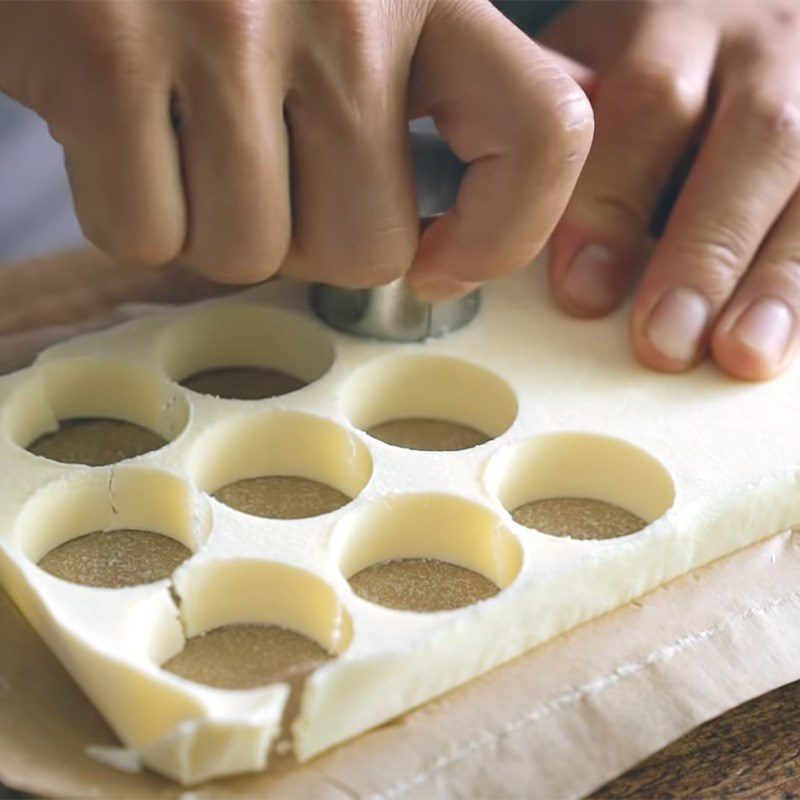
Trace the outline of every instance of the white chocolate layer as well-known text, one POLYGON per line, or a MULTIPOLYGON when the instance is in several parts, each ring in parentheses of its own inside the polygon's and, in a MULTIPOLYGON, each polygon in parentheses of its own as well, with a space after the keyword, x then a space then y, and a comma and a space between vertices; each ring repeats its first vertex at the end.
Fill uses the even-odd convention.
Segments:
POLYGON ((307 309, 304 286, 280 282, 71 340, 51 348, 30 368, 0 379, 0 581, 130 749, 148 766, 185 783, 266 766, 290 690, 283 684, 245 691, 219 690, 189 682, 159 668, 192 636, 230 622, 270 622, 304 632, 337 656, 308 679, 292 735, 297 756, 306 760, 682 573, 800 521, 798 364, 772 383, 741 385, 706 364, 687 375, 661 375, 643 369, 629 352, 626 310, 600 321, 574 321, 552 308, 541 266, 485 289, 483 308, 472 324, 446 338, 417 345, 395 345, 352 338, 326 329, 307 309), (46 551, 85 532, 118 528, 146 529, 177 538, 195 553, 172 577, 182 607, 172 601, 170 581, 124 589, 99 589, 65 583, 34 565, 46 551), (400 557, 437 557, 479 572, 503 589, 497 596, 465 609, 424 615, 382 608, 355 596, 346 578, 374 562, 400 557), (145 425, 171 441, 164 448, 114 466, 93 468, 50 462, 23 449, 65 417, 109 416, 145 425), (289 474, 323 481, 356 499, 336 512, 304 520, 269 520, 234 511, 208 496, 223 484, 264 474, 289 474), (509 512, 528 501, 557 496, 588 497, 621 506, 650 522, 644 530, 623 538, 595 541, 556 538, 515 524, 509 512), (196 394, 174 383, 194 372, 225 366, 269 366, 311 382, 300 391, 263 401, 224 400, 196 394), (401 416, 449 419, 478 429, 495 438, 470 450, 443 453, 403 450, 370 438, 362 429, 401 416))

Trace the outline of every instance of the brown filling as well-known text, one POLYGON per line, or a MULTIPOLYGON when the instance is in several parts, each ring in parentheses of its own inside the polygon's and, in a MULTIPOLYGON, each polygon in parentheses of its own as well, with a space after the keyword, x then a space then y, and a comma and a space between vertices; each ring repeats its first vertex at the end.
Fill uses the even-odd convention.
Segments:
POLYGON ((145 584, 170 577, 180 564, 191 556, 191 551, 179 542, 167 536, 152 532, 132 530, 115 530, 106 532, 92 532, 66 542, 47 553, 38 563, 39 567, 55 576, 74 583, 95 587, 119 588, 145 584))
POLYGON ((556 536, 566 536, 578 539, 607 539, 628 535, 636 532, 647 526, 645 521, 621 507, 601 501, 584 498, 554 498, 534 501, 518 507, 512 514, 515 521, 525 526, 556 536))
POLYGON ((302 634, 274 625, 242 623, 226 625, 187 640, 183 650, 163 664, 164 669, 189 680, 218 688, 231 689, 249 689, 277 682, 287 682, 295 686, 300 685, 308 675, 332 657, 320 645, 302 634))
POLYGON ((300 477, 280 476, 266 476, 234 482, 218 490, 214 496, 223 503, 231 507, 252 515, 275 519, 295 519, 312 517, 331 512, 350 502, 351 498, 334 488, 320 482, 300 477))
POLYGON ((362 570, 350 578, 350 584, 357 595, 371 602, 394 609, 426 613, 461 608, 496 595, 500 591, 495 584, 472 570, 434 559, 413 558, 379 563, 362 570))
POLYGON ((491 437, 471 427, 450 421, 422 418, 407 418, 387 421, 373 426, 365 431, 371 436, 392 445, 414 450, 437 451, 454 451, 468 449, 489 441, 491 437))
POLYGON ((163 437, 143 427, 129 422, 109 419, 81 419, 62 420, 57 430, 40 437, 27 447, 30 452, 57 462, 84 464, 90 466, 103 466, 116 463, 163 447, 167 442, 163 437))
POLYGON ((226 399, 251 400, 265 399, 290 393, 306 386, 306 382, 285 372, 273 369, 253 367, 228 367, 201 371, 182 380, 180 384, 196 392, 226 399))

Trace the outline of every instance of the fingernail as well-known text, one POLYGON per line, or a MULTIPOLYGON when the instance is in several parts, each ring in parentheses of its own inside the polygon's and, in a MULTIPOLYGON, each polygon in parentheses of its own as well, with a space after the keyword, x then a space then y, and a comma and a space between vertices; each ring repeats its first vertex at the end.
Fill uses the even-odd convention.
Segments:
POLYGON ((412 282, 412 290, 419 301, 428 303, 439 302, 455 298, 468 293, 478 286, 478 284, 456 281, 448 278, 433 277, 412 282))
POLYGON ((731 336, 760 354, 766 360, 774 364, 780 364, 784 358, 790 339, 794 322, 794 316, 787 304, 779 300, 764 297, 750 305, 738 319, 731 331, 731 336))
POLYGON ((619 282, 617 257, 608 247, 598 244, 589 244, 579 252, 570 265, 562 286, 563 291, 573 302, 589 311, 606 311, 617 301, 619 282))
POLYGON ((659 302, 651 313, 645 329, 647 337, 655 348, 664 356, 672 361, 687 364, 695 359, 700 343, 709 321, 710 311, 707 299, 700 292, 688 287, 677 287, 668 292, 659 302))

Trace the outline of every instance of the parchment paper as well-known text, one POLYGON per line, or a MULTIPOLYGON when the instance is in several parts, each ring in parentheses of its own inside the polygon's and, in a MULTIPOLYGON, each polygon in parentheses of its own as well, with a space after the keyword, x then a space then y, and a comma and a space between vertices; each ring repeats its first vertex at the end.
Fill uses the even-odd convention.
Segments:
MULTIPOLYGON (((800 536, 785 532, 664 586, 638 601, 579 628, 413 712, 301 766, 282 773, 240 776, 187 790, 151 773, 124 774, 89 758, 86 747, 117 743, 112 732, 3 594, 0 603, 0 780, 16 788, 47 796, 130 798, 325 797, 573 797, 588 793, 694 727, 740 703, 800 677, 800 536)), ((74 253, 0 270, 0 330, 15 334, 0 339, 0 371, 20 367, 42 346, 86 323, 85 312, 107 313, 125 299, 172 302, 202 296, 211 289, 179 270, 149 273, 144 287, 129 275, 122 279, 100 256, 74 253), (62 308, 51 291, 53 271, 62 270, 72 301, 62 308), (44 326, 55 320, 62 327, 24 334, 24 328, 44 326), (6 290, 14 284, 13 301, 6 290)), ((116 318, 153 310, 142 306, 117 309, 116 318)))

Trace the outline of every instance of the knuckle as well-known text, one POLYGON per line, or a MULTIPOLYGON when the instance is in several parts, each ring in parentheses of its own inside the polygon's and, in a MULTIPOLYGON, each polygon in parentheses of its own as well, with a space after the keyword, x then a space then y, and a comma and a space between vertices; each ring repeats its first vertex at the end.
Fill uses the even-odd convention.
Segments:
POLYGON ((642 205, 621 194, 617 194, 601 190, 587 193, 586 198, 589 204, 600 210, 605 218, 610 220, 621 228, 636 231, 646 231, 650 224, 650 217, 642 205))
POLYGON ((212 7, 216 17, 216 23, 220 26, 219 30, 225 36, 236 41, 246 37, 254 16, 258 10, 258 4, 244 0, 225 0, 225 2, 215 2, 212 7))
POLYGON ((362 0, 330 0, 316 9, 324 15, 327 24, 335 26, 337 32, 343 34, 346 38, 342 40, 355 45, 357 50, 361 50, 370 39, 368 21, 371 15, 371 4, 362 0))
POLYGON ((680 260, 688 264, 696 264, 702 280, 711 295, 717 294, 724 298, 732 285, 738 283, 749 262, 749 254, 746 242, 729 227, 715 226, 709 227, 695 240, 684 244, 680 249, 680 260))
POLYGON ((253 91, 262 91, 264 66, 263 61, 269 57, 270 48, 265 46, 264 25, 262 17, 266 13, 264 5, 247 0, 213 0, 212 2, 192 4, 191 14, 187 16, 187 23, 192 26, 193 40, 201 44, 189 48, 186 55, 187 73, 200 83, 210 80, 225 86, 231 95, 252 99, 253 91))
POLYGON ((787 94, 765 91, 753 91, 746 94, 743 100, 746 117, 754 127, 758 137, 782 150, 796 152, 800 151, 800 103, 797 98, 787 94))
POLYGON ((240 47, 243 42, 249 41, 258 29, 261 16, 261 4, 250 0, 214 0, 209 3, 197 4, 193 11, 199 23, 210 32, 220 44, 226 44, 234 49, 240 47))
POLYGON ((143 55, 146 51, 143 31, 138 15, 129 7, 106 3, 86 4, 89 8, 76 4, 74 24, 80 31, 80 62, 91 80, 112 90, 128 87, 144 71, 147 60, 143 55))
POLYGON ((678 71, 661 65, 649 64, 638 64, 628 67, 621 65, 620 74, 624 80, 626 102, 630 104, 643 119, 671 117, 683 121, 692 121, 703 101, 704 90, 700 90, 678 71))
POLYGON ((134 53, 123 43, 109 40, 102 42, 93 40, 86 43, 84 54, 88 69, 94 80, 107 89, 108 97, 112 98, 121 93, 126 93, 129 88, 134 85, 140 76, 141 66, 134 53))
POLYGON ((357 68, 372 57, 378 57, 382 50, 382 37, 376 34, 381 12, 379 4, 368 0, 329 0, 322 3, 298 4, 298 11, 303 17, 304 28, 312 32, 313 36, 320 36, 325 44, 326 57, 333 56, 339 68, 346 68, 351 65, 357 68))

